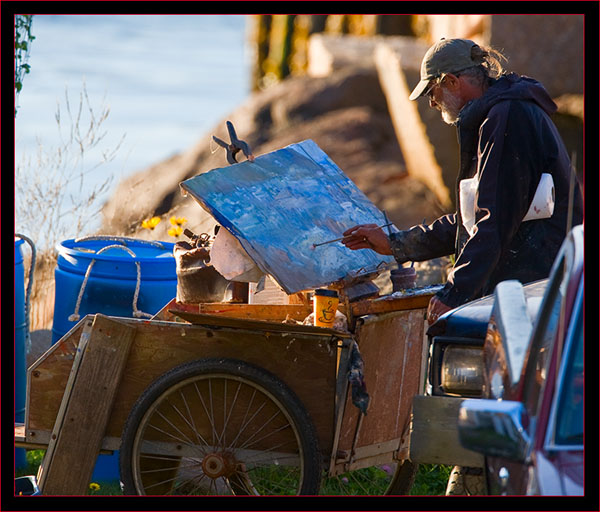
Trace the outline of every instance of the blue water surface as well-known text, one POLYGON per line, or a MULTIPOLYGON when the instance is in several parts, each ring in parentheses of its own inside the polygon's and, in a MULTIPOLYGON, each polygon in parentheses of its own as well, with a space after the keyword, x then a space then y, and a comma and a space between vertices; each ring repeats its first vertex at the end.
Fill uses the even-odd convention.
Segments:
MULTIPOLYGON (((104 137, 97 147, 98 151, 113 149, 125 135, 113 161, 99 166, 85 186, 92 187, 109 175, 114 177, 108 196, 120 179, 189 148, 204 139, 210 144, 210 130, 245 100, 250 90, 250 64, 246 16, 232 15, 34 15, 32 29, 35 39, 32 43, 29 61, 31 72, 24 78, 23 89, 18 98, 18 112, 15 119, 16 139, 15 154, 17 165, 26 157, 34 155, 41 144, 47 150, 58 146, 60 139, 55 116, 60 103, 64 138, 69 136, 65 98, 66 90, 74 116, 84 84, 92 107, 99 112, 102 104, 111 109, 103 128, 104 137)), ((90 165, 101 158, 90 152, 86 157, 90 165)), ((82 129, 88 128, 85 119, 82 129)))

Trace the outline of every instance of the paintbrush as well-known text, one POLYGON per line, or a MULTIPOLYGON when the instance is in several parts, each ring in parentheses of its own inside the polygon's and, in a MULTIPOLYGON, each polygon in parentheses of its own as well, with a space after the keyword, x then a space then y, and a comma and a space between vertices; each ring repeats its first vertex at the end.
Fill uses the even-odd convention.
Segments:
MULTIPOLYGON (((316 244, 313 244, 312 247, 313 249, 319 246, 327 244, 337 242, 350 237, 348 236, 344 236, 339 238, 338 238, 331 240, 330 240, 316 244)), ((393 223, 388 223, 377 227, 380 228, 384 228, 393 225, 393 223)))

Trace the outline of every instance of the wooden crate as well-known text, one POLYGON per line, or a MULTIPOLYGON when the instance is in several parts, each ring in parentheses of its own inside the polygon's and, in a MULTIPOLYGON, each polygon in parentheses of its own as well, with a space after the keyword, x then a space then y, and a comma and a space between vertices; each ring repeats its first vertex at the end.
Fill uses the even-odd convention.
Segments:
MULTIPOLYGON (((117 319, 127 325, 136 329, 121 382, 115 397, 102 445, 103 449, 114 450, 119 448, 122 429, 133 404, 144 390, 156 379, 174 367, 190 361, 205 358, 225 358, 238 359, 260 367, 274 374, 296 393, 307 409, 316 427, 321 447, 325 454, 331 451, 333 432, 337 361, 337 345, 340 334, 330 330, 313 327, 243 319, 222 317, 218 315, 199 315, 205 325, 195 325, 155 320, 117 319)), ((33 365, 28 369, 28 393, 26 410, 25 443, 48 444, 57 416, 85 322, 90 320, 87 316, 79 323, 33 365)), ((275 311, 274 316, 280 317, 283 311, 275 311)))
POLYGON ((363 317, 358 323, 356 335, 361 355, 364 362, 364 379, 370 400, 366 416, 361 417, 358 409, 352 404, 350 391, 347 397, 341 425, 337 456, 333 470, 337 473, 381 463, 388 462, 393 458, 404 459, 408 457, 408 439, 412 400, 421 390, 422 372, 424 318, 425 308, 396 311, 363 317))

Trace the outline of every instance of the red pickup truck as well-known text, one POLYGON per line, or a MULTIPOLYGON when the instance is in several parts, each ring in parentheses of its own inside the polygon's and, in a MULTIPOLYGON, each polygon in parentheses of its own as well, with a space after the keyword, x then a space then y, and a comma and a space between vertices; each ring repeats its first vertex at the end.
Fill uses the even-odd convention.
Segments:
POLYGON ((584 385, 583 304, 584 299, 583 256, 583 226, 575 226, 566 239, 554 263, 537 315, 531 319, 522 286, 516 281, 506 281, 498 285, 494 295, 494 304, 483 347, 483 398, 463 400, 458 413, 458 432, 461 446, 484 455, 484 472, 488 494, 509 495, 584 495, 584 385))

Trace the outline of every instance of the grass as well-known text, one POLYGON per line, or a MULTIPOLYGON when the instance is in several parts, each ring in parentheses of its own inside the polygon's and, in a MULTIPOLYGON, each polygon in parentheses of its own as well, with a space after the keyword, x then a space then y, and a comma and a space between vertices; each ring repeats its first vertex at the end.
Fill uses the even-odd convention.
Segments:
POLYGON ((447 484, 452 468, 451 466, 432 464, 421 464, 410 492, 410 496, 417 496, 421 495, 425 496, 440 495, 445 494, 447 484))
MULTIPOLYGON (((25 467, 17 469, 15 472, 15 477, 31 475, 37 475, 39 467, 45 454, 46 450, 26 450, 26 456, 27 464, 25 467)), ((88 490, 87 495, 123 495, 118 481, 102 482, 92 482, 88 490)))
MULTIPOLYGON (((420 464, 413 487, 410 492, 410 496, 421 496, 444 495, 452 467, 433 464, 420 464)), ((15 476, 37 475, 38 470, 46 450, 28 450, 26 454, 27 466, 16 471, 15 476)), ((101 482, 91 482, 87 495, 123 495, 119 482, 115 481, 101 482)), ((359 483, 355 478, 350 478, 344 481, 344 494, 352 495, 353 494, 364 495, 364 485, 374 485, 381 489, 380 483, 372 474, 370 478, 359 483)), ((324 487, 321 493, 334 495, 340 493, 332 482, 338 480, 333 478, 323 482, 324 487)), ((368 468, 362 472, 372 470, 368 468)))

